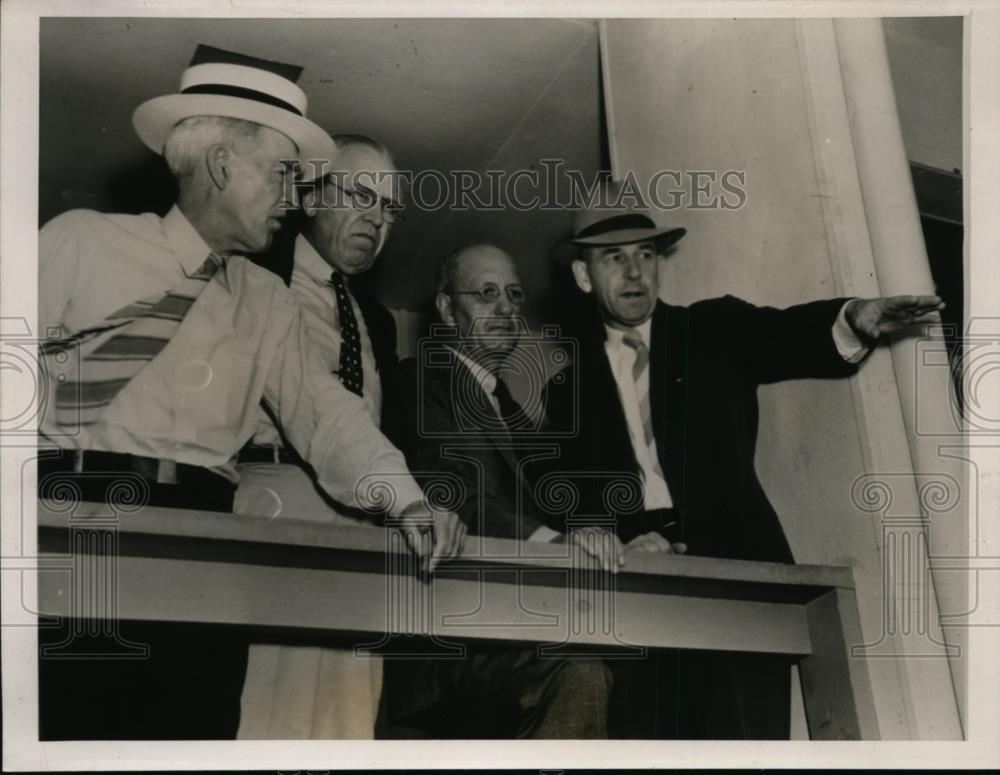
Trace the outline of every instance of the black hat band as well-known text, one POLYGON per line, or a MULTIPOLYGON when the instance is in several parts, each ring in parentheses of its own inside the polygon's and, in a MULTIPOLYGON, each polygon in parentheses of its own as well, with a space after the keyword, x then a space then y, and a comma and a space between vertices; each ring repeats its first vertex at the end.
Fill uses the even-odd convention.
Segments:
POLYGON ((272 95, 249 88, 220 84, 197 84, 182 90, 181 94, 206 94, 235 97, 251 100, 265 104, 285 110, 301 117, 305 115, 293 105, 272 95))
POLYGON ((601 220, 588 226, 580 231, 573 239, 583 239, 601 235, 613 231, 635 228, 656 228, 655 223, 647 216, 635 213, 628 213, 601 220))

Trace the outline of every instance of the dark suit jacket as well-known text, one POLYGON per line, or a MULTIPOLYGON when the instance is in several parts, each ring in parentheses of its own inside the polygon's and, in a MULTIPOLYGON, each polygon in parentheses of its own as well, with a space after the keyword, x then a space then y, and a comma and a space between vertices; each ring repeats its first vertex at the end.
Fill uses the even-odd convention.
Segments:
POLYGON ((403 360, 397 367, 386 394, 383 431, 404 454, 417 482, 424 485, 445 473, 458 478, 466 495, 455 509, 471 534, 524 540, 542 524, 532 499, 530 487, 520 482, 517 475, 518 455, 498 423, 492 422, 494 412, 485 393, 472 374, 449 348, 434 348, 450 363, 421 369, 416 359, 403 360))
MULTIPOLYGON (((426 488, 441 477, 453 477, 460 481, 465 494, 461 502, 449 504, 466 524, 470 534, 523 540, 542 525, 528 487, 517 480, 518 455, 496 425, 487 420, 495 414, 485 393, 471 373, 450 351, 441 347, 442 359, 434 358, 435 363, 450 363, 421 369, 415 358, 400 362, 386 396, 383 431, 399 447, 418 482, 426 488)), ((413 715, 435 706, 456 683, 463 666, 462 659, 389 659, 385 662, 385 674, 379 725, 383 735, 397 722, 419 726, 413 715)))
MULTIPOLYGON (((792 552, 753 467, 758 424, 757 386, 761 384, 796 378, 842 377, 854 373, 858 367, 844 361, 837 351, 830 331, 844 299, 815 302, 782 310, 757 306, 729 296, 680 307, 658 302, 652 320, 650 351, 650 399, 658 454, 674 504, 676 526, 660 530, 669 539, 687 542, 690 554, 764 561, 793 562, 792 552)), ((604 327, 581 345, 578 363, 548 384, 547 407, 553 425, 565 431, 577 423, 579 432, 576 438, 563 442, 560 470, 639 473, 614 378, 604 348, 604 327), (579 404, 572 398, 579 387, 579 404)), ((618 534, 626 540, 650 527, 642 521, 641 502, 636 510, 615 513, 618 534)), ((584 487, 582 503, 594 513, 601 513, 601 495, 596 484, 584 487)))

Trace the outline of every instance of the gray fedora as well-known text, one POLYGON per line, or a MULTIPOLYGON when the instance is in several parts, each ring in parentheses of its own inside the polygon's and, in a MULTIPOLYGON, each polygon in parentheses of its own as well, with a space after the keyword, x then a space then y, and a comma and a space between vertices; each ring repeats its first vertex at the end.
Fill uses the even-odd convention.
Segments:
POLYGON ((573 234, 557 250, 557 258, 566 261, 578 256, 579 248, 632 244, 645 241, 653 241, 661 251, 679 241, 686 233, 686 228, 659 226, 649 214, 649 209, 643 207, 632 194, 623 195, 624 185, 618 181, 610 181, 599 189, 589 205, 576 211, 573 218, 573 234))

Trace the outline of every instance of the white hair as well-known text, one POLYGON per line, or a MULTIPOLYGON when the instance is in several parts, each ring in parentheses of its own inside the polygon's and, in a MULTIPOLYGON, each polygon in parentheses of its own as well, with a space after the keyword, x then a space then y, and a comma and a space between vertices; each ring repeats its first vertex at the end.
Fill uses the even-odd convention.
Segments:
POLYGON ((171 172, 179 182, 189 179, 201 163, 208 148, 216 144, 222 144, 244 153, 255 145, 261 128, 260 124, 240 119, 216 116, 193 116, 176 123, 165 141, 163 156, 171 172))

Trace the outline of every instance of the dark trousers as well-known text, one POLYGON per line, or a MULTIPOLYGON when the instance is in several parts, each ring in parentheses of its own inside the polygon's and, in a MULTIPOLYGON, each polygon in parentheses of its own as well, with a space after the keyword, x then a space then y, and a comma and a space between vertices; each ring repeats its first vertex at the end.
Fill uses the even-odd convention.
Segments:
POLYGON ((470 647, 470 653, 462 659, 419 664, 413 661, 387 659, 376 736, 381 739, 602 739, 607 737, 607 707, 611 676, 600 659, 571 659, 539 656, 536 647, 512 648, 470 647), (427 693, 435 695, 436 700, 420 708, 419 697, 427 693))
MULTIPOLYGON (((100 622, 102 631, 94 632, 93 623, 64 618, 51 627, 39 622, 39 727, 41 740, 192 739, 235 739, 240 719, 240 699, 246 672, 249 642, 235 630, 205 625, 127 621, 100 622)), ((148 505, 222 511, 231 510, 233 488, 225 482, 214 487, 216 476, 210 472, 186 471, 195 480, 176 485, 150 483, 148 505)), ((72 480, 85 501, 105 502, 115 481, 115 459, 110 465, 78 475, 65 470, 61 460, 39 462, 40 497, 55 497, 57 484, 72 480)), ((127 475, 134 478, 137 467, 131 467, 127 475)))
POLYGON ((620 739, 788 739, 790 732, 790 662, 787 658, 758 654, 664 650, 649 650, 643 659, 606 660, 614 679, 609 708, 609 737, 620 739))
MULTIPOLYGON (((732 652, 683 651, 650 649, 642 659, 607 660, 614 681, 609 710, 609 737, 621 739, 788 739, 790 732, 790 660, 778 656, 732 652)), ((616 532, 624 543, 647 532, 658 532, 672 542, 686 540, 681 519, 674 509, 661 509, 624 516, 617 521, 616 532)))

